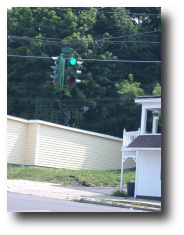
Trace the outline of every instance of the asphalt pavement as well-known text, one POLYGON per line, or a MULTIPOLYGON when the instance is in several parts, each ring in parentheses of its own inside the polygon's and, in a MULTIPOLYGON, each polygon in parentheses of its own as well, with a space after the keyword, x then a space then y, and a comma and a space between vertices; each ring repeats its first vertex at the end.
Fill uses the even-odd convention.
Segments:
POLYGON ((48 198, 41 197, 29 195, 11 193, 7 193, 7 212, 146 212, 144 211, 143 211, 127 208, 114 207, 110 206, 99 205, 95 205, 87 203, 81 203, 72 201, 68 201, 60 199, 48 198))
POLYGON ((115 197, 110 195, 114 192, 120 188, 116 187, 72 187, 60 186, 60 184, 49 183, 32 181, 24 180, 7 180, 7 191, 11 193, 17 193, 21 194, 32 195, 41 197, 57 199, 70 201, 74 201, 83 203, 94 204, 118 207, 126 208, 130 208, 147 211, 154 212, 161 212, 161 202, 152 200, 138 199, 131 197, 126 198, 124 197, 115 197))

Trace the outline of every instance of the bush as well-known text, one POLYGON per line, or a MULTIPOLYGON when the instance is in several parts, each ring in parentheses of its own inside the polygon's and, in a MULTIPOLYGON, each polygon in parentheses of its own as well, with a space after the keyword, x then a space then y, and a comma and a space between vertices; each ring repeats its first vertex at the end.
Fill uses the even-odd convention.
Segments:
POLYGON ((123 190, 122 191, 118 190, 116 190, 116 191, 112 193, 112 196, 127 197, 128 197, 127 193, 123 190))

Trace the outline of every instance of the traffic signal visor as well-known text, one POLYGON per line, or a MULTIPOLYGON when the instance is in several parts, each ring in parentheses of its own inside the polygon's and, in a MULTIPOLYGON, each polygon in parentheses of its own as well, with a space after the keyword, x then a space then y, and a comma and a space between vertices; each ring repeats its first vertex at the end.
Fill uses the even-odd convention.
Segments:
POLYGON ((54 61, 59 61, 59 56, 57 57, 52 57, 50 58, 54 61))
POLYGON ((51 57, 52 61, 56 62, 55 63, 55 66, 50 66, 54 71, 54 75, 51 75, 49 76, 50 78, 53 82, 54 83, 56 83, 57 78, 58 80, 57 71, 59 70, 59 66, 57 65, 57 61, 59 61, 59 57, 51 57))
POLYGON ((65 61, 62 55, 61 55, 57 57, 51 57, 51 59, 55 62, 55 66, 50 66, 54 71, 54 75, 51 75, 49 76, 53 82, 54 83, 56 83, 58 85, 64 85, 64 73, 65 65, 65 61))

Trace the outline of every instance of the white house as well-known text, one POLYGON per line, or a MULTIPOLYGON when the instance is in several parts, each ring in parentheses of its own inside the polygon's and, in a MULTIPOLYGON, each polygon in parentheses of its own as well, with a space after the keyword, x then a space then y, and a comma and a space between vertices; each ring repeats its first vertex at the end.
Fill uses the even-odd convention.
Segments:
POLYGON ((136 163, 136 171, 135 182, 134 197, 139 198, 146 198, 158 200, 161 200, 161 133, 157 133, 158 127, 158 121, 161 111, 161 96, 141 96, 135 99, 135 103, 142 104, 141 127, 138 131, 126 132, 124 129, 123 136, 123 147, 121 148, 122 152, 121 180, 120 187, 120 191, 122 191, 123 181, 123 168, 125 161, 129 158, 133 158, 136 163), (152 133, 147 134, 146 126, 147 120, 147 112, 149 111, 160 114, 157 117, 153 115, 152 128, 152 133))

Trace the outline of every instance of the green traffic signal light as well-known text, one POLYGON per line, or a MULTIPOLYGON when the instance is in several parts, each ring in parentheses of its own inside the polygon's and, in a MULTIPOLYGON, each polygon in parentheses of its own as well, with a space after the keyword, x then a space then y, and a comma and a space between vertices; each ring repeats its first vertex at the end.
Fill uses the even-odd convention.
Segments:
POLYGON ((76 57, 75 59, 74 57, 70 59, 69 63, 72 65, 76 65, 77 62, 76 57))

